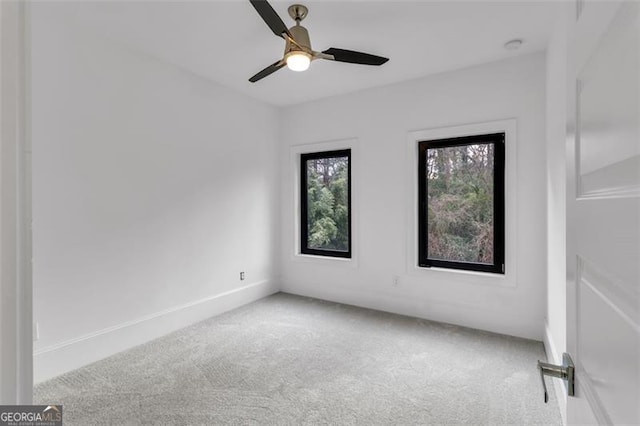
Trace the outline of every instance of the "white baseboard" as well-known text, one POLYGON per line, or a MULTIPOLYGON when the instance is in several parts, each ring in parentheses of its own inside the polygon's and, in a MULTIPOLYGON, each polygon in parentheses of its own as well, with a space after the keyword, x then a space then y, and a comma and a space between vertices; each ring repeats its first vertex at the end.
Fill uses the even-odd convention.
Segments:
MULTIPOLYGON (((552 380, 559 407, 561 414, 563 425, 567 425, 567 392, 563 380, 559 380, 547 379, 552 380)), ((544 345, 548 360, 548 362, 555 364, 562 364, 561 354, 557 350, 552 337, 548 324, 545 321, 544 345)))
POLYGON ((85 335, 34 351, 34 382, 38 383, 152 340, 177 330, 276 293, 279 289, 272 281, 264 280, 236 289, 175 307, 85 335))

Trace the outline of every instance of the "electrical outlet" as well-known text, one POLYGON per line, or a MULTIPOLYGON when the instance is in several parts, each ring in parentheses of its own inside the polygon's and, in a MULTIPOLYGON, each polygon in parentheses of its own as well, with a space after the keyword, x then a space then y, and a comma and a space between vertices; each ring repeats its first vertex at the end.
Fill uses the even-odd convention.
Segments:
POLYGON ((36 320, 34 323, 33 321, 33 328, 32 332, 33 340, 34 342, 39 340, 39 324, 36 320))
POLYGON ((241 281, 245 279, 245 272, 240 272, 240 279, 241 281))
POLYGON ((398 287, 400 280, 401 279, 397 276, 393 276, 392 281, 392 286, 394 287, 398 287))

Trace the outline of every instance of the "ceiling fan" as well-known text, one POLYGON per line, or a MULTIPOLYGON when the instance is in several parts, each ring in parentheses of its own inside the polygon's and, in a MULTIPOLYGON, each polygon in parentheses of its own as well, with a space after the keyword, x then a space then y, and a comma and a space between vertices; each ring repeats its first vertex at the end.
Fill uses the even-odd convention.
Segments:
POLYGON ((254 83, 266 77, 285 66, 294 71, 303 71, 308 68, 312 60, 323 59, 341 62, 378 66, 388 62, 387 58, 360 52, 336 48, 330 48, 321 52, 312 50, 308 30, 299 23, 308 15, 308 7, 296 3, 288 8, 289 15, 296 21, 296 25, 288 28, 269 3, 265 0, 250 0, 250 2, 275 35, 284 39, 286 43, 283 58, 275 62, 251 77, 249 81, 254 83))

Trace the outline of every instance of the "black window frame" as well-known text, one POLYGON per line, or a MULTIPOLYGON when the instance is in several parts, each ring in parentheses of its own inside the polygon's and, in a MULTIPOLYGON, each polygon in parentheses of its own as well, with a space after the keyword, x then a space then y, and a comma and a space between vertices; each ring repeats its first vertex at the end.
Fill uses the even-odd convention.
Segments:
POLYGON ((418 146, 419 154, 418 177, 418 267, 435 267, 501 274, 505 274, 505 248, 506 244, 505 227, 505 169, 506 165, 505 152, 505 132, 478 135, 464 136, 433 140, 419 141, 418 146), (475 144, 494 144, 494 232, 494 264, 489 264, 433 259, 428 259, 428 205, 427 150, 441 148, 469 145, 475 144))
POLYGON ((300 250, 301 254, 343 258, 352 258, 352 187, 351 172, 352 168, 351 163, 351 148, 335 150, 306 153, 300 154, 300 237, 300 250), (347 191, 348 223, 349 234, 348 235, 348 251, 317 249, 308 247, 308 214, 307 181, 307 161, 312 160, 337 157, 347 157, 348 165, 347 169, 348 185, 347 191))

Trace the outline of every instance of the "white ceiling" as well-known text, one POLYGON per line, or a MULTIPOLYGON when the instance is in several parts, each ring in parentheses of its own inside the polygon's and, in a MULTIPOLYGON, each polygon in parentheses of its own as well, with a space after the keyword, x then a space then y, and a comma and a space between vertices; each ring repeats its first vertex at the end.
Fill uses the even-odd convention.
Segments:
MULTIPOLYGON (((214 81, 275 105, 288 105, 392 83, 532 52, 544 49, 552 30, 555 4, 551 2, 417 1, 299 1, 309 7, 309 14, 302 24, 309 30, 314 50, 320 50, 335 47, 361 51, 388 57, 391 61, 380 67, 375 67, 316 60, 308 71, 299 74, 285 68, 254 84, 247 82, 249 77, 282 57, 284 41, 273 34, 247 0, 227 1, 111 2, 56 3, 56 7, 81 25, 99 32, 139 50, 189 70, 214 81), (504 50, 503 44, 514 37, 526 40, 524 46, 515 52, 504 50)), ((287 7, 296 1, 274 1, 270 2, 288 26, 294 25, 287 13, 287 7)))

